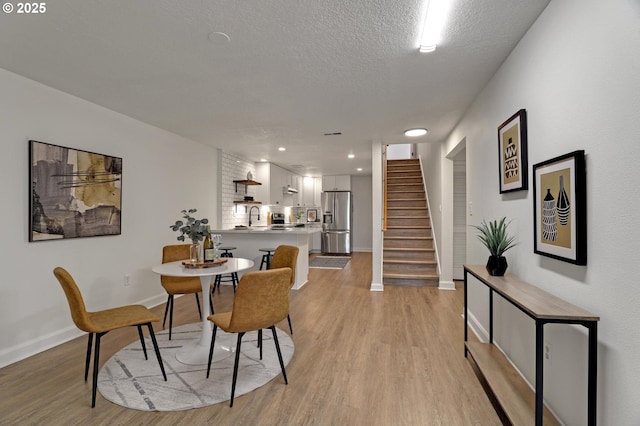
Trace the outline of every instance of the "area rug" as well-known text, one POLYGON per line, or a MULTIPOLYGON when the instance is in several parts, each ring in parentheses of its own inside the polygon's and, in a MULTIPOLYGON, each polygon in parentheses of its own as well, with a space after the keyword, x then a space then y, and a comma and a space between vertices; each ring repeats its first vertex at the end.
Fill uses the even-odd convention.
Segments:
POLYGON ((347 265, 350 260, 350 257, 339 256, 315 256, 309 263, 309 268, 332 269, 343 269, 347 265))
MULTIPOLYGON (((183 345, 199 338, 202 323, 195 323, 173 328, 172 341, 168 340, 168 330, 156 333, 168 380, 164 382, 149 336, 145 340, 149 359, 145 360, 139 340, 122 349, 107 361, 100 370, 98 380, 98 389, 104 398, 116 404, 129 408, 146 411, 173 411, 184 410, 216 404, 230 399, 231 385, 235 355, 229 356, 212 364, 210 378, 206 378, 206 365, 186 365, 176 360, 175 354, 183 345)), ((263 359, 259 360, 259 350, 257 346, 257 332, 246 333, 242 341, 241 353, 235 394, 236 398, 264 385, 276 377, 284 384, 271 330, 264 330, 263 335, 263 359)), ((279 342, 285 367, 293 357, 294 345, 288 334, 277 328, 279 342)), ((216 340, 221 339, 230 343, 234 349, 237 335, 225 333, 218 328, 216 340)))

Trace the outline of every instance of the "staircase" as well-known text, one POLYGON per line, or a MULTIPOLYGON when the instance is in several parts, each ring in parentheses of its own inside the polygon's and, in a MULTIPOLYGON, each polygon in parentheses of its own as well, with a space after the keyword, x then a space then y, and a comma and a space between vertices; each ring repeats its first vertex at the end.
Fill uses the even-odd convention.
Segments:
POLYGON ((384 233, 383 250, 383 284, 388 285, 421 286, 438 286, 439 280, 431 227, 420 164, 418 159, 387 160, 387 227, 384 233))

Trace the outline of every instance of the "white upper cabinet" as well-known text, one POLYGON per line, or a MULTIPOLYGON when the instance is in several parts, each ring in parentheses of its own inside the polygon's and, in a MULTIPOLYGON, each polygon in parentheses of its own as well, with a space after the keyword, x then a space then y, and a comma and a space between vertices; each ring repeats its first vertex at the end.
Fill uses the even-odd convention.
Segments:
POLYGON ((265 204, 268 205, 283 205, 284 201, 283 191, 283 187, 286 186, 286 171, 279 167, 270 163, 256 163, 256 174, 255 178, 263 184, 257 188, 257 198, 265 204))
POLYGON ((321 201, 322 179, 320 178, 305 177, 301 180, 303 180, 302 191, 303 194, 302 199, 302 205, 306 207, 320 206, 321 201))
POLYGON ((256 179, 262 183, 257 192, 259 198, 264 204, 271 205, 296 206, 302 204, 301 183, 301 177, 291 172, 271 163, 256 163, 256 179), (299 193, 286 193, 286 187, 294 188, 299 193))
POLYGON ((347 191, 351 190, 351 175, 338 175, 334 176, 322 176, 322 191, 330 191, 343 190, 347 191))

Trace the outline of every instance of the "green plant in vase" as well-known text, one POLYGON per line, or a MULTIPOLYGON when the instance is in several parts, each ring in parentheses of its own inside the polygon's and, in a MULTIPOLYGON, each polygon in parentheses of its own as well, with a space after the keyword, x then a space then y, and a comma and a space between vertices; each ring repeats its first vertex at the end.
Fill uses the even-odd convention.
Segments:
POLYGON ((507 222, 505 216, 499 220, 495 220, 487 222, 483 220, 480 225, 471 225, 479 232, 477 236, 480 241, 485 245, 490 252, 490 256, 486 266, 488 273, 493 276, 503 276, 508 266, 507 261, 503 254, 508 250, 516 245, 515 236, 510 236, 506 230, 511 222, 507 222))
POLYGON ((184 220, 177 220, 174 225, 170 225, 170 229, 176 232, 180 232, 180 234, 177 238, 178 241, 185 241, 186 237, 192 241, 190 260, 199 263, 202 259, 202 254, 200 248, 200 242, 204 240, 208 233, 207 223, 209 222, 207 218, 197 219, 191 215, 197 212, 197 209, 181 210, 184 220))

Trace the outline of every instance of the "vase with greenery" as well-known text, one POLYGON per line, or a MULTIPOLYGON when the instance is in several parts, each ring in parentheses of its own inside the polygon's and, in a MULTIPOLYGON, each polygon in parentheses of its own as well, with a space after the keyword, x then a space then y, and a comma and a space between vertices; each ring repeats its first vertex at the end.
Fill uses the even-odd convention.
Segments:
POLYGON ((486 266, 488 273, 493 276, 503 276, 508 266, 507 261, 503 254, 518 243, 515 240, 515 236, 510 236, 507 231, 510 221, 508 223, 505 216, 499 220, 495 220, 487 222, 483 220, 480 225, 472 225, 479 232, 477 236, 480 241, 485 245, 490 252, 490 256, 486 266))
POLYGON ((177 238, 178 241, 184 241, 187 237, 192 241, 190 260, 198 263, 202 261, 202 252, 200 248, 200 241, 203 241, 206 237, 208 233, 208 218, 197 219, 191 215, 197 212, 197 209, 181 210, 184 220, 177 220, 174 225, 170 225, 170 227, 173 231, 180 232, 180 234, 177 238))

